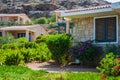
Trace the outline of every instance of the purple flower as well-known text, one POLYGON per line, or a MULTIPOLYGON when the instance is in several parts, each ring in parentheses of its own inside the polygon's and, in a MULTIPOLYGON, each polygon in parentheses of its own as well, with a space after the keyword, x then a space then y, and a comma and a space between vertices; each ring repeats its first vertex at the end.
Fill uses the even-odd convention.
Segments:
POLYGON ((78 50, 83 51, 84 49, 84 47, 82 47, 78 50))
POLYGON ((74 56, 78 56, 78 53, 74 53, 74 56))

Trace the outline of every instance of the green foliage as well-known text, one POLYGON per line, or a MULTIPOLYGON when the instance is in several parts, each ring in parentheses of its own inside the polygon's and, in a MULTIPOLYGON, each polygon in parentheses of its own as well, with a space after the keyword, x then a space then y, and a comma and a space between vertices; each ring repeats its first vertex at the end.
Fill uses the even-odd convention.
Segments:
POLYGON ((23 57, 20 53, 20 51, 18 50, 13 50, 7 49, 9 50, 5 50, 4 55, 5 53, 5 64, 8 65, 16 65, 20 64, 21 60, 22 62, 23 57))
POLYGON ((36 24, 47 24, 48 22, 48 20, 44 17, 42 17, 37 19, 33 22, 36 24))
POLYGON ((67 54, 68 56, 67 52, 71 46, 71 43, 72 39, 70 35, 64 34, 57 34, 55 35, 51 35, 43 36, 42 39, 45 40, 46 43, 48 47, 52 54, 52 58, 55 60, 60 64, 65 64, 66 60, 67 56, 68 58, 67 54))
POLYGON ((0 48, 3 44, 14 43, 16 42, 16 39, 10 34, 6 34, 5 36, 1 37, 0 38, 0 48))
POLYGON ((34 61, 34 55, 37 55, 35 53, 36 49, 28 49, 22 48, 21 50, 20 48, 20 53, 23 55, 24 59, 22 59, 26 62, 34 61))
POLYGON ((41 61, 39 62, 47 61, 51 59, 51 53, 47 47, 48 46, 44 43, 40 43, 38 47, 34 48, 24 48, 20 49, 21 54, 24 56, 24 60, 25 62, 36 61, 41 61))
POLYGON ((9 43, 11 44, 6 44, 2 45, 2 49, 17 49, 18 48, 18 44, 16 43, 9 43))
POLYGON ((28 25, 32 25, 34 23, 29 21, 28 21, 24 24, 28 25))
POLYGON ((56 15, 54 13, 50 18, 50 23, 52 23, 56 22, 56 15))
POLYGON ((28 43, 24 43, 24 47, 27 48, 37 48, 39 46, 34 42, 26 42, 28 43))
POLYGON ((2 49, 16 49, 27 48, 25 49, 32 48, 37 48, 38 46, 39 45, 34 42, 29 42, 21 41, 23 42, 19 41, 18 43, 11 43, 2 45, 2 49))
POLYGON ((51 59, 51 53, 46 44, 44 43, 36 44, 38 43, 32 42, 27 42, 23 43, 17 43, 9 44, 5 44, 2 46, 2 50, 0 50, 1 52, 0 57, 4 57, 3 58, 7 56, 8 58, 9 59, 5 58, 3 61, 3 59, 1 60, 0 58, 0 62, 4 62, 5 59, 6 62, 5 63, 8 65, 12 65, 16 64, 14 65, 19 64, 14 61, 13 62, 15 63, 9 63, 10 57, 13 57, 11 61, 12 61, 14 57, 16 57, 15 53, 16 55, 16 53, 21 54, 19 55, 17 56, 19 57, 21 55, 23 56, 22 60, 25 62, 36 61, 41 61, 39 62, 47 61, 51 59), (4 54, 5 52, 5 56, 4 54))
POLYGON ((4 26, 4 22, 0 22, 0 26, 4 26))
POLYGON ((36 70, 32 70, 26 67, 18 66, 0 66, 0 80, 37 80, 35 79, 39 80, 43 80, 40 76, 47 74, 44 72, 46 71, 41 70, 37 70, 36 72, 36 70))
POLYGON ((107 45, 106 45, 105 49, 106 53, 108 53, 112 52, 118 57, 120 57, 120 45, 113 45, 115 44, 111 45, 113 44, 109 44, 107 45))
POLYGON ((41 43, 40 42, 39 47, 38 49, 37 47, 35 60, 37 60, 41 62, 50 60, 51 58, 51 53, 46 44, 45 43, 41 43))
POLYGON ((25 38, 17 39, 19 40, 15 43, 9 43, 2 45, 3 53, 7 54, 4 56, 8 58, 5 58, 5 63, 8 65, 15 65, 13 64, 17 65, 19 64, 21 60, 27 62, 33 61, 36 60, 41 62, 50 60, 51 58, 55 59, 58 63, 63 64, 65 64, 67 62, 68 52, 68 51, 71 46, 71 41, 72 39, 70 35, 64 34, 59 34, 55 35, 49 35, 38 37, 36 40, 37 43, 33 42, 26 42, 26 39, 25 38), (20 57, 23 56, 22 58, 20 57), (38 42, 37 40, 38 38, 38 42), (11 60, 10 58, 11 56, 11 60), (18 57, 18 61, 17 59, 18 57), (10 61, 12 62, 9 62, 10 61))
POLYGON ((42 35, 41 35, 37 37, 35 41, 37 43, 45 42, 45 37, 42 35))
POLYGON ((108 53, 110 54, 106 54, 106 55, 100 62, 100 66, 96 68, 101 72, 101 73, 109 76, 112 75, 112 76, 116 76, 120 75, 120 58, 118 58, 112 53, 108 53))
POLYGON ((1 64, 0 65, 4 63, 5 61, 5 54, 3 53, 4 51, 0 49, 0 62, 1 64))
POLYGON ((109 76, 105 78, 107 79, 103 79, 101 78, 99 73, 91 72, 80 72, 76 73, 70 72, 63 73, 65 72, 61 73, 46 73, 45 71, 41 70, 32 70, 26 67, 18 66, 0 66, 0 74, 1 72, 0 77, 0 79, 3 80, 119 80, 120 78, 120 76, 115 77, 113 76, 109 76))
POLYGON ((20 43, 24 43, 28 42, 26 38, 18 38, 18 42, 20 43))
POLYGON ((9 22, 8 21, 7 26, 12 26, 16 24, 13 22, 9 22))

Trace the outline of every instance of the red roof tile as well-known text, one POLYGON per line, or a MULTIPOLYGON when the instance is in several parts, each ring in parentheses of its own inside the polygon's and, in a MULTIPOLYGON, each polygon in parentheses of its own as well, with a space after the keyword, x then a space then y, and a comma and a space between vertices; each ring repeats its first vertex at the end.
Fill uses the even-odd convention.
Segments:
POLYGON ((84 8, 78 9, 66 10, 65 13, 76 12, 80 12, 90 10, 95 10, 99 9, 110 8, 111 6, 111 4, 107 5, 97 6, 96 7, 84 8))

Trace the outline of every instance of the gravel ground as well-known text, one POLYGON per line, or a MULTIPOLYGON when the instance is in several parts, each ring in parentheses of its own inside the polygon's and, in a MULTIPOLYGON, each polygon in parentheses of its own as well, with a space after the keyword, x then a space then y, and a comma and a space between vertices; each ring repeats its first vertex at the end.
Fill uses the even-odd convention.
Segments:
POLYGON ((54 72, 52 73, 63 72, 96 72, 96 69, 94 68, 81 67, 80 65, 76 64, 69 65, 62 67, 56 63, 52 60, 49 60, 51 61, 41 63, 37 62, 26 63, 28 67, 32 69, 33 70, 46 70, 46 71, 51 73, 54 72))

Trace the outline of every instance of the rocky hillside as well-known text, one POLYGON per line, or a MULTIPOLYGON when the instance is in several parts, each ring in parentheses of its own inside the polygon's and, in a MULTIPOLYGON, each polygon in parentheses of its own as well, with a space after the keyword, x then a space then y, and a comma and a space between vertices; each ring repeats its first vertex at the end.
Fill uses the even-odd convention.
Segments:
POLYGON ((55 10, 59 10, 74 9, 86 7, 99 6, 99 5, 110 4, 110 3, 104 0, 0 0, 0 13, 25 13, 29 16, 31 17, 35 17, 35 18, 44 16, 47 17, 51 16, 54 12, 55 10))

